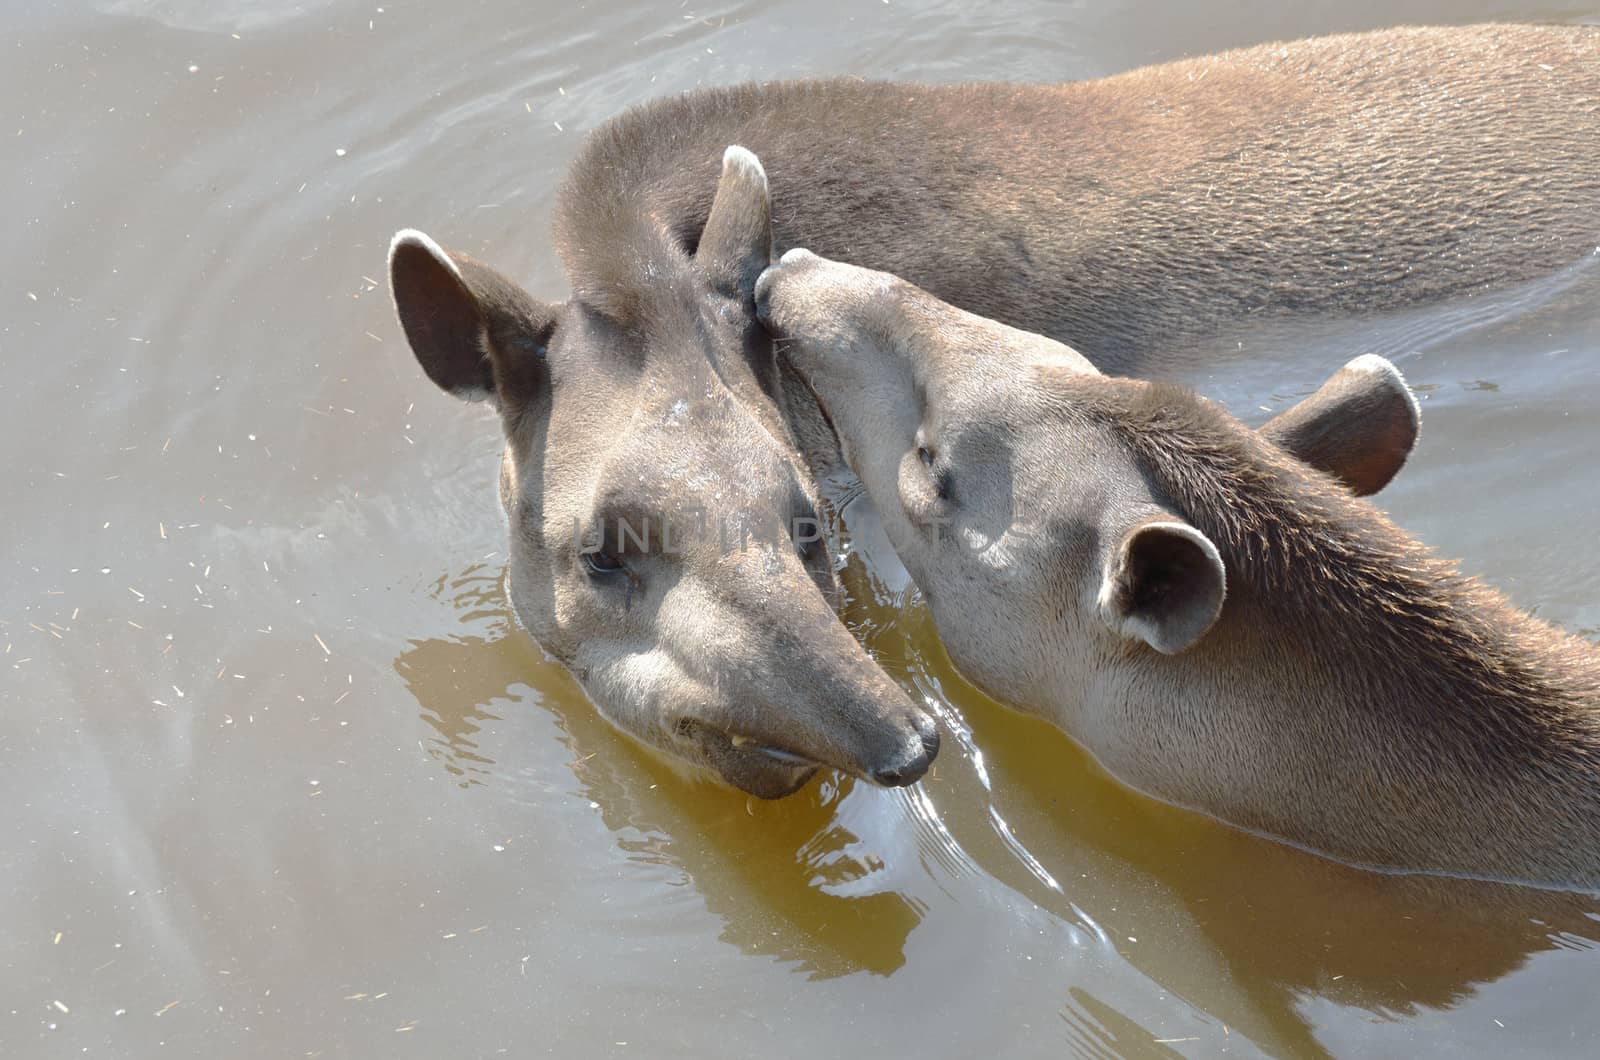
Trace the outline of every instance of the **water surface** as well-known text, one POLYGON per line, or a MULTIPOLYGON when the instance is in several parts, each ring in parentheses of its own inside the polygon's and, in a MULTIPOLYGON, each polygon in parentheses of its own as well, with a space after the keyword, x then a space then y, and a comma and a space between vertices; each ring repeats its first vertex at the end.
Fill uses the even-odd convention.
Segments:
MULTIPOLYGON (((381 283, 388 235, 411 224, 498 265, 547 298, 565 293, 547 235, 554 187, 584 132, 633 102, 702 84, 830 73, 929 79, 1074 79, 1265 39, 1402 23, 1506 17, 1600 21, 1600 6, 1418 0, 1299 4, 820 1, 713 5, 185 0, 13 1, 0 16, 0 184, 11 234, 0 272, 0 437, 9 470, 0 493, 0 794, 0 1056, 213 1056, 1390 1055, 1448 1050, 1495 1056, 1587 1053, 1600 1030, 1596 909, 1469 886, 1417 886, 1347 870, 1151 802, 1115 785, 1061 735, 989 704, 954 675, 886 555, 852 558, 850 622, 945 722, 945 751, 925 784, 892 792, 829 778, 775 805, 685 782, 602 724, 570 679, 511 627, 500 584, 506 542, 493 490, 498 431, 490 414, 440 395, 413 364, 381 283)), ((1593 454, 1600 439, 1600 320, 1593 277, 1575 276, 1499 301, 1285 333, 1229 336, 1237 353, 1191 381, 1257 421, 1310 390, 1347 357, 1373 348, 1394 356, 1425 398, 1422 446, 1385 501, 1401 522, 1554 623, 1593 636, 1600 623, 1593 454)))

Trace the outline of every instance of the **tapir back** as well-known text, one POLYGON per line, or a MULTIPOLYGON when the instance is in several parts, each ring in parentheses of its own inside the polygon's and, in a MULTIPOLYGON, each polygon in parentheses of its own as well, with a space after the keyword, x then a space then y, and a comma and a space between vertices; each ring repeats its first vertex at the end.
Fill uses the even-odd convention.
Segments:
POLYGON ((579 298, 614 295, 621 219, 637 222, 641 193, 651 216, 692 248, 709 211, 713 161, 725 143, 743 143, 760 155, 773 181, 776 250, 796 245, 900 276, 963 308, 1072 343, 1110 372, 1158 372, 1162 350, 1178 355, 1245 316, 1366 312, 1432 302, 1527 281, 1594 256, 1600 234, 1600 28, 1487 25, 1389 30, 1254 47, 1060 87, 992 84, 936 86, 839 80, 752 85, 695 92, 631 111, 598 130, 572 169, 557 218, 558 239, 579 298))

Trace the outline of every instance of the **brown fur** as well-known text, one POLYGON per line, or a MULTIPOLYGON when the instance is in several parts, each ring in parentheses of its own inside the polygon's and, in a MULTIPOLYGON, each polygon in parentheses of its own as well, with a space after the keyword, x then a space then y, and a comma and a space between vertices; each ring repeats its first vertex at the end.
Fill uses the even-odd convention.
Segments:
MULTIPOLYGON (((1281 766, 1288 775, 1327 769, 1327 750, 1345 742, 1335 730, 1348 726, 1363 732, 1361 760, 1339 763, 1353 804, 1367 803, 1374 813, 1366 821, 1339 820, 1340 836, 1299 834, 1302 841, 1364 864, 1415 868, 1420 843, 1434 868, 1521 879, 1533 864, 1537 878, 1600 885, 1600 657, 1593 646, 1526 615, 1410 537, 1374 508, 1265 442, 1222 411, 1176 386, 1054 378, 1050 385, 1069 415, 1088 416, 1120 438, 1172 508, 1216 544, 1229 572, 1229 608, 1222 622, 1195 651, 1211 656, 1297 658, 1303 677, 1328 682, 1337 692, 1310 691, 1284 696, 1294 737, 1284 746, 1297 761, 1281 766), (1331 713, 1294 701, 1301 695, 1335 705, 1331 713)), ((1305 818, 1307 791, 1286 805, 1253 807, 1245 825, 1284 835, 1286 821, 1305 818)))
POLYGON ((555 234, 578 301, 645 327, 660 278, 698 242, 722 145, 740 142, 761 156, 780 204, 774 218, 777 250, 801 243, 820 254, 903 276, 946 301, 1075 344, 1109 372, 1158 371, 1188 357, 1194 345, 1225 322, 1251 314, 1366 312, 1453 297, 1533 278, 1593 254, 1600 241, 1600 32, 1595 27, 1486 26, 1389 30, 1261 46, 1152 67, 1096 81, 1055 86, 988 84, 938 86, 834 80, 712 88, 638 107, 595 131, 574 163, 560 197, 555 234))

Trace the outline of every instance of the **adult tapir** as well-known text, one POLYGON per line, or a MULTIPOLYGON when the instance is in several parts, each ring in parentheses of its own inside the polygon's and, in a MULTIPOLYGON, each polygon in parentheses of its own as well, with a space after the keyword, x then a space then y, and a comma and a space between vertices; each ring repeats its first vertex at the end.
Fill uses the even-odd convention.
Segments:
MULTIPOLYGON (((762 797, 791 793, 822 764, 889 785, 915 781, 937 752, 935 726, 868 657, 829 610, 833 566, 815 531, 817 473, 836 459, 836 443, 812 396, 779 365, 753 313, 752 286, 774 251, 798 244, 902 276, 955 305, 1072 343, 1111 373, 1157 373, 1202 350, 1218 326, 1247 315, 1288 317, 1401 307, 1504 286, 1582 261, 1600 244, 1600 29, 1483 26, 1386 31, 1256 47, 1065 86, 895 84, 834 80, 704 90, 638 107, 594 131, 571 167, 555 215, 556 243, 573 288, 565 304, 539 302, 507 278, 408 229, 390 247, 390 281, 406 337, 431 380, 459 397, 496 403, 506 439, 499 485, 511 526, 509 590, 519 621, 579 678, 603 715, 641 741, 762 797), (727 151, 720 183, 714 166, 730 143, 759 152, 779 193, 774 212, 763 167, 746 151, 727 151)), ((1377 445, 1378 486, 1403 458, 1403 447, 1377 445)), ((1301 454, 1342 475, 1338 445, 1301 454)))

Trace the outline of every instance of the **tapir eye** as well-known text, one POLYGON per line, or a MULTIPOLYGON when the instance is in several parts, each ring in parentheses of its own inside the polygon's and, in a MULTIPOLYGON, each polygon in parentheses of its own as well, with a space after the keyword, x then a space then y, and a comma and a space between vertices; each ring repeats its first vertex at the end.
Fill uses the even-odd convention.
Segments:
POLYGON ((594 550, 581 553, 586 570, 593 576, 603 576, 617 573, 625 570, 625 564, 622 559, 603 550, 594 550))
POLYGON ((936 466, 937 456, 932 446, 919 430, 917 438, 916 449, 917 458, 927 472, 937 497, 941 500, 948 500, 950 491, 950 468, 946 466, 941 468, 936 466))

